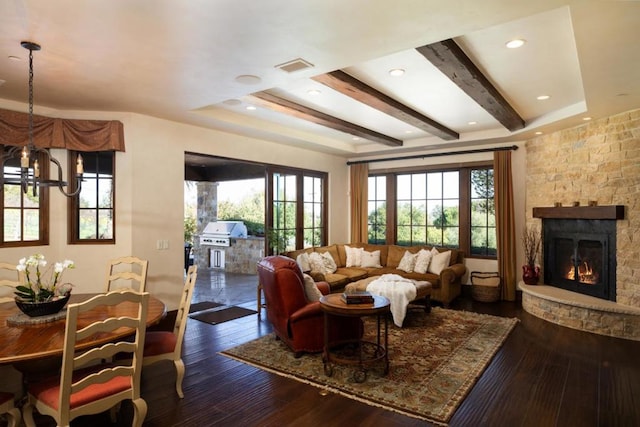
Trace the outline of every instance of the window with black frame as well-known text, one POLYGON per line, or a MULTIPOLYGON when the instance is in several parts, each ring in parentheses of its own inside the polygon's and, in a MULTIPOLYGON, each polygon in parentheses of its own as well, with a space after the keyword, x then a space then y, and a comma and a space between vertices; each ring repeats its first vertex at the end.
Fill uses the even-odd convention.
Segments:
POLYGON ((69 164, 75 165, 78 154, 82 155, 84 170, 81 192, 70 200, 69 216, 70 220, 69 229, 69 243, 77 244, 84 243, 115 243, 115 151, 103 151, 101 152, 69 152, 69 164))

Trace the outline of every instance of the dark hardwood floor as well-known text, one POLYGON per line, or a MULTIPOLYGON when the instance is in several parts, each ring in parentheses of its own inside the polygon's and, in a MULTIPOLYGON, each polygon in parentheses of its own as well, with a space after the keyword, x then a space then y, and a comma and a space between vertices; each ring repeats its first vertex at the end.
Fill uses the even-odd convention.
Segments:
MULTIPOLYGON (((452 426, 640 426, 640 342, 617 339, 577 331, 552 324, 532 316, 522 310, 519 303, 478 303, 465 296, 456 301, 451 308, 519 318, 521 320, 450 420, 452 426)), ((187 371, 184 386, 185 399, 179 399, 174 389, 175 371, 170 362, 145 367, 143 373, 143 394, 149 409, 144 425, 149 427, 182 426, 282 426, 289 425, 312 426, 406 426, 429 425, 421 421, 332 394, 322 396, 317 388, 267 372, 222 356, 217 352, 269 333, 271 329, 264 313, 261 320, 254 315, 212 326, 189 318, 183 353, 187 371)), ((220 274, 206 270, 199 273, 194 302, 211 300, 255 309, 255 276, 220 274)), ((80 418, 71 425, 96 427, 110 424, 108 415, 80 418)), ((120 414, 119 425, 129 425, 131 418, 131 406, 123 404, 120 414)), ((37 423, 44 426, 55 425, 50 418, 40 417, 37 423)))

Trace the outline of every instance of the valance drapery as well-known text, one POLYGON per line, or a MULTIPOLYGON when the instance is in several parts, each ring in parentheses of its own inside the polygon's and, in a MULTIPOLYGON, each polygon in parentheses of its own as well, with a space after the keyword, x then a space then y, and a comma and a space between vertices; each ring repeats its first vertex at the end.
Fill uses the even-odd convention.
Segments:
MULTIPOLYGON (((56 148, 86 152, 105 151, 125 151, 123 123, 119 121, 64 119, 33 115, 33 141, 35 146, 43 148, 56 148)), ((19 146, 28 144, 29 115, 25 113, 0 109, 0 145, 19 146)))

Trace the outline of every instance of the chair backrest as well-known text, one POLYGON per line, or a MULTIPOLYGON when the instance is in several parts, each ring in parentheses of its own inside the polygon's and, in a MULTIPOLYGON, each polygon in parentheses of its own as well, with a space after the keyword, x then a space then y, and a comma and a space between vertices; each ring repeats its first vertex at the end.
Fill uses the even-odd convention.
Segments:
POLYGON ((14 300, 14 289, 11 289, 25 282, 23 272, 17 270, 17 263, 12 263, 0 262, 0 303, 14 300))
POLYGON ((280 255, 275 256, 269 256, 260 260, 257 266, 258 278, 262 286, 265 299, 268 318, 275 327, 281 330, 286 330, 286 325, 291 314, 308 304, 304 289, 304 279, 301 271, 297 263, 293 259, 280 255))
POLYGON ((107 267, 107 275, 106 280, 105 293, 115 290, 122 289, 132 289, 141 292, 145 291, 147 275, 148 261, 132 256, 127 256, 110 260, 107 267))
POLYGON ((176 346, 174 351, 177 355, 181 355, 181 349, 187 323, 187 319, 189 312, 197 276, 197 265, 192 265, 188 268, 179 306, 177 313, 173 331, 177 338, 176 346))
POLYGON ((114 395, 99 396, 95 405, 102 406, 105 410, 116 405, 120 401, 126 399, 140 399, 140 381, 144 341, 149 297, 149 293, 140 293, 128 290, 98 295, 84 302, 69 305, 67 311, 66 326, 60 382, 59 405, 61 425, 66 425, 64 420, 70 420, 70 404, 71 396, 90 386, 103 384, 117 377, 122 378, 128 387, 122 387, 114 395), (75 349, 77 342, 98 333, 114 331, 122 327, 134 329, 135 335, 132 341, 126 336, 120 341, 113 342, 76 354, 75 349), (121 304, 135 304, 130 316, 109 317, 89 323, 80 315, 101 306, 115 306, 121 304), (102 365, 100 370, 92 369, 93 374, 74 378, 74 370, 105 360, 112 360, 113 356, 123 352, 132 354, 132 358, 118 365, 102 365))

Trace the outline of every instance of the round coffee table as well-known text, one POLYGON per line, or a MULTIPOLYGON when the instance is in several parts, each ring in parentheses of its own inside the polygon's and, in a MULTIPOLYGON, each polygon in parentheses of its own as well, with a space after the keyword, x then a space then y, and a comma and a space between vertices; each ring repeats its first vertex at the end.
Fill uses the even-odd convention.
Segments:
POLYGON ((388 348, 388 321, 390 310, 390 302, 386 297, 373 295, 374 302, 367 304, 348 304, 343 301, 340 293, 324 295, 320 300, 320 305, 324 313, 324 341, 323 360, 325 374, 330 377, 333 373, 333 363, 355 365, 359 368, 354 371, 353 378, 357 383, 365 382, 367 375, 367 366, 382 360, 384 363, 384 375, 388 374, 389 369, 388 348), (376 316, 377 320, 376 342, 367 341, 362 339, 337 342, 329 342, 329 316, 357 317, 376 316), (331 351, 332 347, 355 342, 357 346, 357 355, 350 357, 336 354, 331 351), (384 322, 384 333, 381 327, 384 322))

